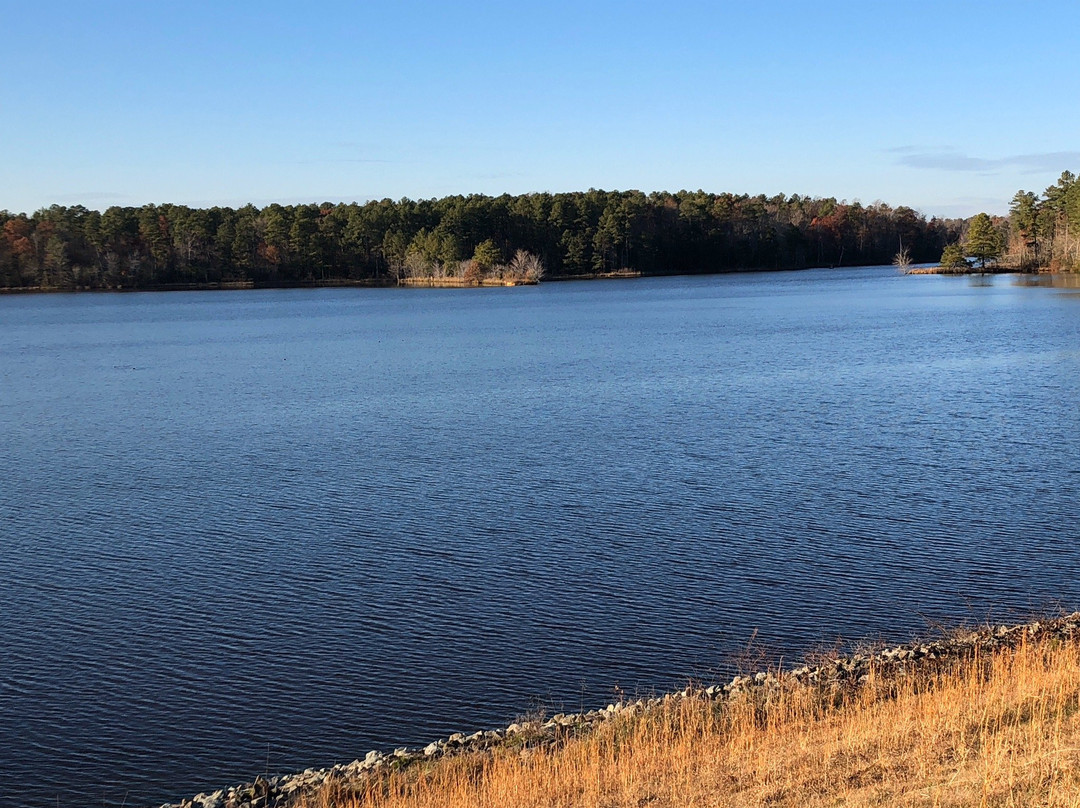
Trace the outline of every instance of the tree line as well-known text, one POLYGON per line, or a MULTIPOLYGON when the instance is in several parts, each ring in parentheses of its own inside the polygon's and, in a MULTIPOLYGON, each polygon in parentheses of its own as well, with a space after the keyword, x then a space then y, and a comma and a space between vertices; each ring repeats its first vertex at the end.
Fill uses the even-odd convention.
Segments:
POLYGON ((545 272, 548 277, 572 277, 626 271, 654 274, 709 273, 744 269, 770 269, 887 264, 902 244, 915 262, 935 261, 947 244, 960 238, 963 220, 928 218, 910 208, 783 194, 771 197, 683 191, 677 193, 591 190, 584 192, 489 196, 480 195, 344 204, 194 208, 170 204, 109 208, 102 212, 79 206, 52 206, 29 215, 0 211, 0 287, 55 289, 144 288, 236 282, 257 285, 309 284, 336 282, 394 283, 409 275, 485 277, 494 273, 545 272))
POLYGON ((1040 195, 1024 190, 1017 191, 1012 200, 1008 217, 994 217, 982 212, 965 222, 960 239, 946 246, 939 264, 946 270, 968 271, 972 259, 982 269, 993 263, 1002 269, 1026 272, 1044 271, 1055 272, 1080 272, 1080 182, 1072 171, 1064 171, 1055 184, 1050 186, 1040 195))
POLYGON ((1021 269, 1046 269, 1050 271, 1080 271, 1080 183, 1072 172, 1064 171, 1056 183, 1048 187, 1041 196, 1029 191, 1018 191, 1012 201, 1009 218, 1010 232, 1007 244, 1012 262, 1021 269))

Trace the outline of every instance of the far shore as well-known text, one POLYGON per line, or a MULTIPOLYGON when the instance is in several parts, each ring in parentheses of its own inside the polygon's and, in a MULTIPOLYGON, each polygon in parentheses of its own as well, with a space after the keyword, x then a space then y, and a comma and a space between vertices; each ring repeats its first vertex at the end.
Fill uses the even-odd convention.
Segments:
POLYGON ((539 282, 535 280, 487 278, 479 280, 473 280, 460 277, 412 277, 401 279, 397 285, 407 287, 461 288, 492 287, 509 287, 527 285, 535 285, 539 282))
MULTIPOLYGON (((475 280, 458 277, 405 277, 397 279, 387 277, 358 279, 340 278, 318 279, 306 281, 277 281, 229 280, 175 284, 155 284, 143 286, 72 287, 0 287, 0 295, 95 293, 249 290, 264 289, 380 288, 500 288, 537 285, 541 283, 573 281, 634 279, 649 277, 701 276, 849 268, 856 269, 882 265, 840 267, 830 266, 791 268, 753 268, 695 273, 646 273, 627 269, 585 274, 548 276, 541 280, 494 278, 475 280)), ((1061 278, 1080 278, 1080 273, 1056 273, 1044 268, 1036 271, 1001 265, 982 268, 955 269, 938 266, 915 267, 905 271, 906 275, 979 275, 1012 274, 1061 278)))
MULTIPOLYGON (((84 293, 106 293, 245 290, 262 289, 376 288, 501 288, 571 281, 639 279, 650 277, 705 276, 754 273, 799 272, 820 269, 854 269, 884 266, 879 264, 870 265, 794 267, 764 267, 722 270, 713 272, 693 272, 649 273, 628 269, 582 274, 544 276, 541 280, 486 278, 478 281, 455 277, 405 277, 398 279, 387 277, 357 279, 341 278, 320 279, 305 281, 277 281, 227 280, 178 284, 154 284, 142 286, 64 287, 48 286, 0 287, 0 295, 84 293)), ((912 270, 921 274, 926 270, 912 270)))

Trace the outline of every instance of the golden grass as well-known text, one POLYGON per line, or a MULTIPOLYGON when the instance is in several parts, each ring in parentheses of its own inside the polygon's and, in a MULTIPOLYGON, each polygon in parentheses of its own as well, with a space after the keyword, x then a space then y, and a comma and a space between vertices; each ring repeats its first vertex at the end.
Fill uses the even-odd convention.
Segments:
POLYGON ((508 806, 566 808, 678 808, 726 806, 1018 806, 1080 806, 1080 647, 1047 640, 898 679, 873 673, 859 689, 839 694, 793 685, 772 693, 743 694, 723 703, 700 698, 672 699, 651 712, 607 721, 589 735, 554 747, 466 754, 375 777, 363 794, 335 796, 328 790, 307 801, 308 808, 500 808, 508 806))

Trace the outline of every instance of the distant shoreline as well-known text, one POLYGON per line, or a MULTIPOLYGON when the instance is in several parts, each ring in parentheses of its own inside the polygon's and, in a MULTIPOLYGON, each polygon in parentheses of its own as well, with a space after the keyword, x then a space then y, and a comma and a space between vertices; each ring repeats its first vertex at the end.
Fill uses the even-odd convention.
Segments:
MULTIPOLYGON (((614 280, 668 277, 686 277, 785 272, 800 272, 824 269, 863 269, 887 266, 877 263, 861 265, 726 269, 712 272, 681 272, 647 273, 635 270, 618 270, 597 273, 545 276, 541 281, 509 280, 486 278, 480 281, 466 281, 460 277, 378 278, 354 279, 343 278, 307 281, 261 281, 245 280, 179 284, 157 284, 142 286, 91 287, 0 287, 0 295, 162 292, 185 291, 216 291, 282 289, 363 288, 411 288, 415 289, 436 288, 501 288, 573 281, 614 280)), ((917 269, 908 274, 928 274, 926 269, 917 269)))
MULTIPOLYGON (((462 289, 475 288, 501 288, 537 285, 541 283, 574 281, 635 279, 655 277, 684 277, 783 272, 801 272, 822 269, 862 269, 886 266, 879 264, 868 265, 767 268, 728 269, 712 272, 678 273, 645 273, 634 270, 618 270, 608 272, 544 277, 543 281, 487 278, 477 281, 454 277, 378 278, 354 279, 342 278, 307 281, 261 281, 247 280, 178 284, 158 284, 143 286, 93 287, 0 287, 0 295, 11 295, 209 291, 286 289, 363 288, 410 288, 415 289, 448 288, 462 289)), ((950 275, 959 276, 1017 274, 1033 276, 1074 275, 1078 273, 1055 273, 1045 269, 1030 271, 1008 266, 995 266, 983 268, 950 269, 939 266, 925 266, 906 270, 905 275, 950 275)))

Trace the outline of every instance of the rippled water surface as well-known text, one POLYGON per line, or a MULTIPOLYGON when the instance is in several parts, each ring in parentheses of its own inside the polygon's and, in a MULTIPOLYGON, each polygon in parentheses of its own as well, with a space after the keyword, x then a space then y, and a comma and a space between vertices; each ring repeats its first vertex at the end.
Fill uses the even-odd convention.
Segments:
POLYGON ((0 805, 148 805, 272 773, 353 760, 364 752, 504 723, 536 706, 604 705, 613 695, 723 676, 753 634, 770 653, 790 659, 838 637, 904 639, 938 621, 1001 619, 1052 606, 1080 607, 1080 299, 1074 290, 1025 285, 1014 278, 897 277, 887 268, 546 285, 506 290, 313 290, 0 297, 0 805))

